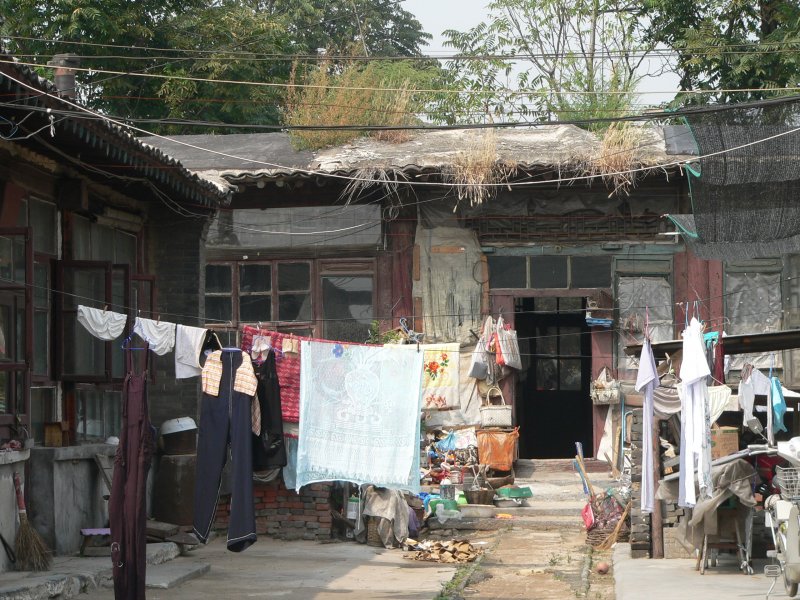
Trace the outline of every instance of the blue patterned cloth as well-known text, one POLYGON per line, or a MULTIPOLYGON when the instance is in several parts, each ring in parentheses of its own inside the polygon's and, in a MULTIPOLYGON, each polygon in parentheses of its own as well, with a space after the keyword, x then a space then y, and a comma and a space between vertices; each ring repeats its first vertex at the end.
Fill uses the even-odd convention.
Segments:
POLYGON ((314 482, 343 480, 359 484, 370 483, 380 487, 419 491, 419 477, 420 395, 423 353, 392 346, 377 347, 303 340, 301 348, 300 405, 300 424, 295 487, 299 492, 301 487, 314 482))

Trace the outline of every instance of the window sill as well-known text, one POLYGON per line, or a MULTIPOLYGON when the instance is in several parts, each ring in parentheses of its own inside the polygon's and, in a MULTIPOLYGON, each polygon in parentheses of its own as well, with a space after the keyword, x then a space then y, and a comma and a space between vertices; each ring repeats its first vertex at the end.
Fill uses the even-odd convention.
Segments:
POLYGON ((0 466, 13 464, 26 461, 30 456, 30 450, 26 449, 25 450, 9 451, 4 451, 0 452, 0 466))

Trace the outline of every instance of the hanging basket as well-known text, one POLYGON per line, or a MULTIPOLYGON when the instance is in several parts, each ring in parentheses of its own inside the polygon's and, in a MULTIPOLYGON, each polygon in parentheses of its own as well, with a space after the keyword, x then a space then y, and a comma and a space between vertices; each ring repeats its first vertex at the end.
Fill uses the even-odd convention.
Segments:
POLYGON ((482 427, 511 427, 512 423, 512 407, 506 405, 504 397, 499 387, 495 386, 488 389, 485 398, 485 404, 480 407, 481 423, 482 427), (498 405, 491 404, 491 397, 493 391, 499 392, 499 396, 502 404, 498 405))

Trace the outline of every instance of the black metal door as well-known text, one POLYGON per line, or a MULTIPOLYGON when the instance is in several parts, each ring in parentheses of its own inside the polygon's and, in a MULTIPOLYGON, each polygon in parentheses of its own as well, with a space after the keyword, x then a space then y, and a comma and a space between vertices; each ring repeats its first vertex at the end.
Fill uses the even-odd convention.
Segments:
POLYGON ((516 324, 522 353, 528 355, 520 375, 518 413, 520 428, 520 457, 525 458, 566 458, 575 456, 575 442, 580 441, 586 449, 592 449, 592 407, 589 395, 591 372, 591 346, 590 331, 585 322, 584 299, 580 297, 538 297, 518 299, 516 324))

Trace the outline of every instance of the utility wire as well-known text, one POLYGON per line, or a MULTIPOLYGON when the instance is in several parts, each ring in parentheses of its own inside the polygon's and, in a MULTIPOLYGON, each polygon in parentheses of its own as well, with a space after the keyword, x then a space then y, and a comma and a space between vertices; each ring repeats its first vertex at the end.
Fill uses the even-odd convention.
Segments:
MULTIPOLYGON (((314 89, 333 90, 391 92, 417 95, 422 94, 439 94, 488 95, 500 93, 510 96, 550 95, 573 96, 611 96, 684 94, 695 95, 704 95, 708 94, 777 91, 800 91, 800 86, 790 86, 779 88, 734 88, 675 90, 642 90, 634 92, 617 90, 516 90, 508 88, 496 89, 464 89, 442 88, 420 89, 362 86, 348 86, 256 81, 242 81, 226 79, 217 79, 106 69, 77 67, 70 67, 76 71, 164 80, 183 81, 275 88, 314 89)), ((46 64, 9 59, 0 61, 2 63, 40 68, 48 68, 46 64)))

